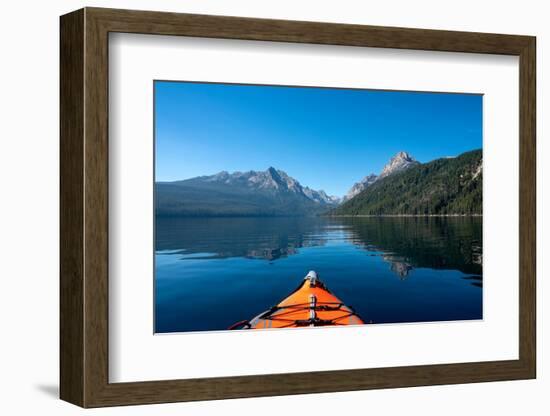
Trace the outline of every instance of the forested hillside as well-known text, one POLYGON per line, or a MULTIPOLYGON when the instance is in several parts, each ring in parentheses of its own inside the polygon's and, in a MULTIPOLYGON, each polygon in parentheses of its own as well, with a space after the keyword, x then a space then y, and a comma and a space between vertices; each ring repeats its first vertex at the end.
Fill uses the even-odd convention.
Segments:
POLYGON ((464 153, 455 158, 445 158, 414 166, 406 170, 381 179, 375 182, 363 191, 330 212, 331 215, 482 215, 482 149, 464 153))

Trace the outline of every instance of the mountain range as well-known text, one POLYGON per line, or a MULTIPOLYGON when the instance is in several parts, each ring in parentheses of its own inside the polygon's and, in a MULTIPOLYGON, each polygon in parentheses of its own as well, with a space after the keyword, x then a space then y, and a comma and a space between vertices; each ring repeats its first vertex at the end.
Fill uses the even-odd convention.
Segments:
POLYGON ((274 216, 335 215, 422 215, 481 214, 482 154, 480 150, 465 153, 455 158, 445 158, 422 164, 406 152, 398 152, 384 167, 379 175, 372 173, 353 185, 343 198, 328 195, 322 190, 315 190, 303 185, 284 171, 271 167, 264 171, 232 172, 222 171, 214 175, 202 176, 174 182, 156 182, 155 187, 155 207, 157 216, 274 216))
POLYGON ((252 171, 231 173, 224 171, 208 176, 202 176, 175 182, 159 182, 155 183, 156 199, 156 214, 162 216, 291 216, 314 215, 322 213, 334 207, 340 202, 339 198, 327 195, 322 189, 318 191, 302 185, 296 180, 283 171, 270 167, 264 171, 252 171))

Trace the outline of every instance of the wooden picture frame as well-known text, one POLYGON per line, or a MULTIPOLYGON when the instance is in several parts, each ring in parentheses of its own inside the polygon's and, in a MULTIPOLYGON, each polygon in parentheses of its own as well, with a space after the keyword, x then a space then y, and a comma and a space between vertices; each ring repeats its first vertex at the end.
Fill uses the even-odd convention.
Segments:
POLYGON ((524 36, 337 24, 92 8, 86 8, 62 16, 60 21, 61 39, 61 101, 60 256, 60 395, 62 399, 83 407, 93 407, 342 391, 536 378, 535 275, 536 230, 535 65, 536 38, 524 36), (108 130, 108 35, 115 32, 355 46, 510 55, 519 56, 520 74, 520 147, 520 194, 519 347, 519 359, 515 360, 298 373, 123 383, 109 383, 108 372, 108 130))

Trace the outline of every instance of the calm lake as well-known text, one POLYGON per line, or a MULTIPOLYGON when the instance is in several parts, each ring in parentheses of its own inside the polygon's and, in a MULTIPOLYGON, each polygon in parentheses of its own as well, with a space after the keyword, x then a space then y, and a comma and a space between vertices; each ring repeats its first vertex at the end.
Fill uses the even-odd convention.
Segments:
POLYGON ((168 332, 224 330, 237 321, 251 318, 275 305, 295 289, 309 270, 315 270, 330 290, 346 304, 353 307, 365 322, 382 323, 482 319, 482 221, 481 217, 435 218, 354 218, 289 217, 285 218, 156 218, 155 332, 168 332))

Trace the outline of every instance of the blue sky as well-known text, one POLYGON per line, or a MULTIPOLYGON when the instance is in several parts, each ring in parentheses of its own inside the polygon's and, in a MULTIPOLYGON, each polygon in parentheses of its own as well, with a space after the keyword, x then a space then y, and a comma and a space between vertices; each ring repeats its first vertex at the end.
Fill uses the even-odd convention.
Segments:
POLYGON ((370 173, 378 173, 393 155, 399 151, 406 151, 422 163, 441 157, 454 156, 466 151, 482 147, 482 96, 478 95, 268 86, 196 83, 155 81, 155 133, 156 181, 169 181, 216 173, 222 170, 232 171, 264 170, 271 166, 283 170, 306 186, 341 197, 356 182, 370 173))

